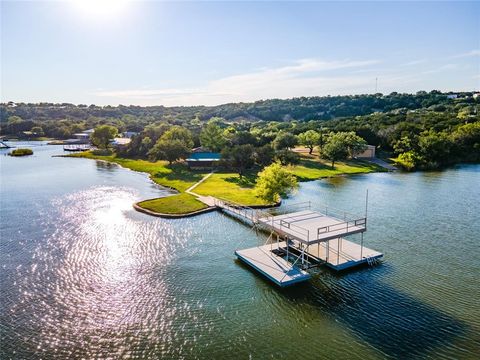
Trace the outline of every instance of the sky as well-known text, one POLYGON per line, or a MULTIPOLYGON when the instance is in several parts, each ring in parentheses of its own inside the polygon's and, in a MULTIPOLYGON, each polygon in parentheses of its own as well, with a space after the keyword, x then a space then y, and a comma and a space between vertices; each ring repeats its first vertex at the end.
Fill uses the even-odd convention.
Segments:
POLYGON ((1 102, 65 102, 77 104, 118 105, 214 105, 232 102, 249 102, 263 99, 352 94, 429 91, 435 89, 445 91, 480 91, 480 2, 418 2, 414 1, 338 2, 266 2, 179 2, 100 0, 50 1, 7 1, 1 0, 1 102))

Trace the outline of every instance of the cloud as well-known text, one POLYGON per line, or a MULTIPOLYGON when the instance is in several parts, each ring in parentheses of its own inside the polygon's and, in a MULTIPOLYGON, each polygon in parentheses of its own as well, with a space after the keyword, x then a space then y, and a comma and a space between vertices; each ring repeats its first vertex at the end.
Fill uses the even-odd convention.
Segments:
POLYGON ((92 93, 97 97, 108 98, 123 103, 137 103, 145 105, 153 104, 176 105, 193 105, 197 104, 212 105, 230 102, 247 101, 269 98, 283 98, 299 96, 309 96, 333 94, 343 94, 367 91, 374 83, 371 76, 346 74, 345 69, 366 69, 381 62, 377 60, 353 60, 325 61, 317 59, 301 59, 284 66, 273 68, 266 68, 248 73, 229 76, 211 81, 203 86, 195 88, 146 89, 116 90, 98 90, 92 93))
POLYGON ((475 49, 468 52, 455 55, 450 58, 462 58, 471 57, 480 56, 480 49, 475 49))
POLYGON ((427 61, 427 59, 418 59, 420 60, 415 60, 399 65, 402 66, 412 66, 426 63, 427 61))
POLYGON ((429 70, 422 72, 422 74, 433 74, 435 73, 447 71, 457 69, 459 65, 455 64, 446 64, 437 68, 429 70))

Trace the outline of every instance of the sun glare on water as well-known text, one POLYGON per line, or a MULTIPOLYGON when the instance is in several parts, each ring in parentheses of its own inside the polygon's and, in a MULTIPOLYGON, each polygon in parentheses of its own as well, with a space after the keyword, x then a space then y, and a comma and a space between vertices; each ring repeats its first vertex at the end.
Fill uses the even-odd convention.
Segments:
POLYGON ((80 12, 85 15, 91 17, 103 18, 114 17, 119 15, 127 8, 128 1, 124 0, 73 0, 72 3, 76 8, 80 12))

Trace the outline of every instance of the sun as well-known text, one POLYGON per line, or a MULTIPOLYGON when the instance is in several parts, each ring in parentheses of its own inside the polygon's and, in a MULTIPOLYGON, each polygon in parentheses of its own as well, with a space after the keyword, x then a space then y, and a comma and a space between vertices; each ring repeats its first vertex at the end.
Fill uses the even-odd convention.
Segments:
POLYGON ((129 1, 123 0, 72 0, 73 5, 77 8, 77 10, 87 16, 92 17, 105 18, 118 16, 122 12, 124 11, 129 1))

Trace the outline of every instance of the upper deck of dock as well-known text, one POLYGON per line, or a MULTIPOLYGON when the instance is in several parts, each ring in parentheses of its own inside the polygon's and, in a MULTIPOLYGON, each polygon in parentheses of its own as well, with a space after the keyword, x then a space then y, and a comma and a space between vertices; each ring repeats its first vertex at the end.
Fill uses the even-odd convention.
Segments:
POLYGON ((334 216, 311 210, 302 210, 290 213, 263 217, 258 219, 259 223, 280 234, 309 245, 329 240, 354 234, 366 231, 366 217, 346 217, 346 213, 342 220, 334 216))

